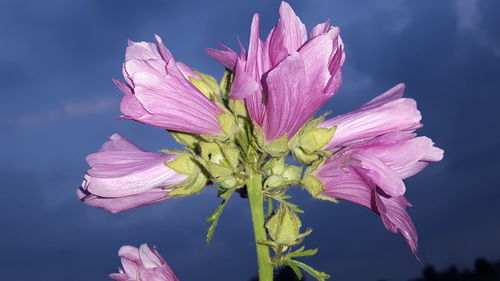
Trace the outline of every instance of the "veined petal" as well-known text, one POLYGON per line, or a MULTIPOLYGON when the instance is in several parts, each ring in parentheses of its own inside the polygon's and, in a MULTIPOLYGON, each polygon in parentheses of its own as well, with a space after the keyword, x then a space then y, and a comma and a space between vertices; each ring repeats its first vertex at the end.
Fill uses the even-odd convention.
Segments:
POLYGON ((325 162, 314 174, 323 184, 324 192, 320 195, 332 198, 346 200, 366 207, 379 214, 386 229, 393 232, 398 232, 404 237, 413 253, 416 253, 418 237, 414 226, 405 208, 412 205, 402 196, 391 197, 379 192, 380 189, 371 182, 371 179, 365 177, 355 168, 360 165, 362 160, 355 159, 348 150, 339 152, 328 159, 325 162))
POLYGON ((397 173, 395 172, 383 162, 379 159, 361 150, 362 151, 357 151, 351 154, 352 159, 358 160, 358 165, 353 165, 353 167, 358 173, 361 176, 373 187, 377 186, 388 195, 393 196, 398 196, 403 195, 406 190, 404 183, 397 173))
POLYGON ((161 60, 163 59, 158 49, 156 44, 151 42, 137 42, 129 41, 128 46, 126 50, 125 59, 126 61, 131 60, 161 60))
POLYGON ((325 33, 329 30, 330 26, 330 19, 327 19, 326 21, 322 23, 317 25, 312 29, 310 33, 310 37, 311 39, 315 37, 325 33))
POLYGON ((295 13, 289 4, 285 2, 281 2, 279 10, 280 17, 279 21, 274 30, 270 42, 270 46, 269 53, 272 65, 276 65, 288 55, 298 50, 307 40, 307 31, 305 26, 300 19, 295 13))
POLYGON ((227 68, 231 70, 234 70, 238 59, 238 54, 234 51, 228 47, 220 43, 218 44, 223 48, 222 52, 221 50, 212 49, 210 48, 206 48, 205 51, 216 60, 226 67, 227 68))
POLYGON ((321 123, 318 127, 329 128, 333 126, 337 126, 334 138, 325 148, 328 149, 333 149, 338 146, 342 146, 352 141, 357 141, 394 131, 413 130, 421 127, 420 121, 421 115, 416 106, 416 102, 412 99, 404 98, 395 98, 399 95, 399 91, 393 91, 394 88, 376 98, 357 110, 332 118, 321 123))
POLYGON ((306 77, 297 79, 306 79, 306 84, 307 90, 303 95, 311 95, 308 99, 312 104, 317 103, 321 104, 313 111, 314 113, 326 100, 323 96, 323 90, 330 78, 329 65, 329 57, 332 52, 333 42, 331 37, 327 34, 323 34, 313 39, 304 45, 299 51, 304 62, 306 77))
POLYGON ((304 94, 305 88, 305 81, 299 77, 304 77, 305 73, 305 67, 304 62, 299 53, 295 52, 282 61, 276 68, 269 72, 266 81, 268 96, 267 113, 263 128, 266 136, 266 140, 270 142, 288 133, 289 137, 293 136, 303 124, 305 116, 301 116, 301 111, 307 98, 304 94))

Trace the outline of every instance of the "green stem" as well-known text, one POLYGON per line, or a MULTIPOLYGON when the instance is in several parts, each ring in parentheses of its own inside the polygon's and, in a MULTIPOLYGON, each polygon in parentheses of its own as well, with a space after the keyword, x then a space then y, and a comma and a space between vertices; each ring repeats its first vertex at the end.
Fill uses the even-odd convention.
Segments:
POLYGON ((262 175, 252 169, 249 169, 250 175, 247 184, 247 189, 251 212, 257 254, 258 262, 259 281, 273 281, 273 269, 270 260, 269 247, 258 242, 262 242, 267 241, 267 236, 265 226, 262 185, 262 175))

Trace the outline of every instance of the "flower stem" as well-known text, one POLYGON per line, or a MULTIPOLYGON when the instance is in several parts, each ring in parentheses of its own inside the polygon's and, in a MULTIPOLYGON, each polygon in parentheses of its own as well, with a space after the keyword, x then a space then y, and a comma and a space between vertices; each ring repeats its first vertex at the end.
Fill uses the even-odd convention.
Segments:
POLYGON ((273 281, 273 269, 270 260, 269 247, 258 242, 263 242, 267 240, 267 236, 265 228, 264 209, 263 205, 262 182, 262 175, 252 169, 249 169, 250 175, 247 184, 247 189, 251 212, 257 254, 259 281, 273 281))

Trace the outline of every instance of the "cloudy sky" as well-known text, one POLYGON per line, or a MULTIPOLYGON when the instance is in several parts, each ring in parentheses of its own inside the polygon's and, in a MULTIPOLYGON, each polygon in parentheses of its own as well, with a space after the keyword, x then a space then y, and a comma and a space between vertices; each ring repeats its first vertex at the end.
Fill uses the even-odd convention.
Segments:
MULTIPOLYGON (((261 13, 262 32, 266 33, 276 23, 279 1, 262 0, 254 1, 216 0, 209 1, 125 0, 46 1, 2 0, 0 4, 0 146, 1 203, 0 208, 0 269, 4 280, 97 280, 107 280, 107 274, 116 270, 119 262, 116 252, 122 244, 138 245, 145 242, 157 246, 181 280, 248 280, 257 272, 247 200, 234 197, 223 215, 212 244, 206 247, 204 240, 206 225, 203 219, 217 206, 216 192, 208 190, 196 196, 132 210, 116 215, 84 205, 76 199, 75 192, 87 167, 84 157, 98 149, 105 137, 117 132, 146 149, 179 148, 165 131, 129 121, 118 120, 120 95, 110 78, 120 78, 126 40, 146 41, 159 34, 177 59, 218 77, 224 70, 203 51, 205 47, 216 47, 217 40, 235 48, 238 35, 246 45, 252 13, 261 13)), ((418 132, 431 137, 445 152, 445 159, 406 181, 408 198, 415 205, 410 211, 420 235, 420 255, 424 263, 444 268, 451 264, 467 268, 478 257, 500 260, 500 109, 500 2, 496 0, 377 0, 297 0, 290 2, 308 28, 329 18, 340 27, 347 54, 343 87, 324 109, 339 114, 353 109, 401 81, 407 84, 406 95, 417 100, 425 127, 418 132)), ((293 191, 294 199, 306 212, 303 217, 304 225, 313 227, 315 232, 304 241, 307 246, 320 248, 320 253, 306 261, 340 281, 378 280, 384 278, 389 281, 405 280, 417 276, 422 267, 414 258, 400 237, 385 230, 379 218, 368 210, 346 202, 335 204, 313 200, 304 191, 293 191)))

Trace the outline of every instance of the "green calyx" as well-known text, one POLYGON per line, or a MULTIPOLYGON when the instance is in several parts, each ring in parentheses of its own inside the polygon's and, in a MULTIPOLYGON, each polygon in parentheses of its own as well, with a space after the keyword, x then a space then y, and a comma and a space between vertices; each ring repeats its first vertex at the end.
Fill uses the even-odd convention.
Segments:
POLYGON ((335 203, 339 202, 333 198, 321 195, 323 194, 324 188, 323 183, 317 178, 311 174, 307 174, 302 178, 301 183, 302 185, 314 198, 324 200, 330 201, 335 203))
POLYGON ((302 163, 308 165, 321 158, 328 157, 331 153, 328 151, 324 151, 323 149, 331 140, 334 136, 336 130, 336 126, 329 128, 319 128, 318 126, 325 118, 326 114, 321 116, 306 123, 291 141, 290 144, 294 157, 302 163))
POLYGON ((288 135, 286 134, 275 140, 271 142, 267 142, 265 139, 265 135, 261 127, 254 123, 253 126, 253 134, 257 144, 262 151, 275 157, 282 157, 286 156, 289 152, 289 144, 288 135))
POLYGON ((202 191, 206 184, 207 178, 191 155, 185 153, 181 153, 176 159, 170 162, 167 162, 164 164, 176 172, 187 175, 189 177, 182 182, 169 188, 173 188, 173 191, 169 192, 168 196, 182 197, 198 193, 202 191))

